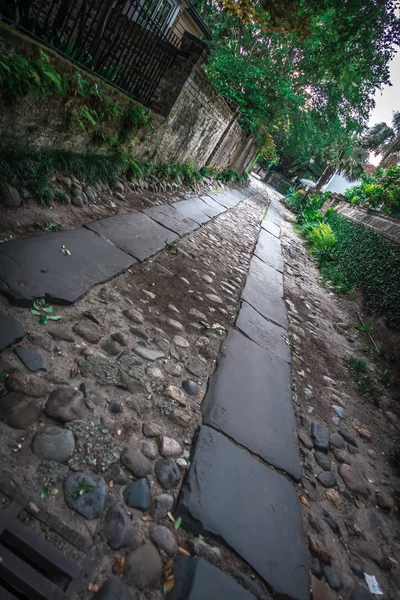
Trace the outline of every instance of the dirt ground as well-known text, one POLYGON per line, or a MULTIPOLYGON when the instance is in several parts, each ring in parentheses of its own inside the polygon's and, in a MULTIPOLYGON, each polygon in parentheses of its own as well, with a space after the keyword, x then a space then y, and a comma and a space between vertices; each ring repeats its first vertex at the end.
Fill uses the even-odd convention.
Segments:
MULTIPOLYGON (((239 306, 239 300, 266 206, 265 194, 246 200, 144 263, 135 265, 127 272, 106 285, 93 288, 84 299, 69 307, 54 306, 54 314, 61 315, 61 321, 41 326, 29 309, 10 306, 4 298, 0 298, 0 310, 18 318, 28 334, 22 344, 36 351, 46 358, 47 370, 31 376, 24 388, 18 378, 24 369, 11 347, 3 353, 1 370, 10 373, 6 387, 29 395, 39 380, 46 385, 46 394, 31 400, 45 409, 48 393, 55 389, 78 388, 84 382, 92 389, 86 394, 85 419, 67 422, 62 428, 73 430, 76 448, 71 458, 62 462, 41 459, 32 452, 32 440, 52 426, 60 427, 60 423, 42 411, 38 420, 25 430, 14 429, 0 422, 1 447, 0 470, 11 473, 11 479, 37 507, 52 513, 84 539, 97 563, 90 582, 90 589, 100 584, 113 573, 132 583, 127 572, 122 576, 124 558, 148 540, 156 522, 153 511, 155 499, 163 493, 154 473, 154 466, 161 457, 163 437, 167 437, 179 444, 180 483, 167 491, 175 502, 185 472, 189 465, 192 437, 201 420, 200 407, 209 375, 213 372, 220 345, 227 328, 233 325, 239 306), (66 505, 64 487, 65 478, 73 472, 99 475, 109 487, 105 509, 98 519, 86 520, 66 505), (126 484, 139 478, 138 470, 130 471, 119 457, 125 449, 141 449, 144 443, 154 458, 148 458, 152 506, 144 513, 126 506, 123 495, 126 484), (134 540, 130 547, 114 551, 108 546, 103 527, 104 515, 112 504, 124 505, 134 526, 134 540), (136 362, 132 348, 161 352, 162 358, 136 362), (115 355, 109 354, 105 346, 116 334, 122 334, 124 345, 114 344, 115 355), (76 324, 91 328, 91 335, 77 333, 76 324), (181 385, 188 379, 194 390, 191 396, 181 385), (125 485, 116 484, 116 467, 125 480, 125 485), (40 498, 44 488, 49 491, 45 498, 40 498)), ((226 547, 212 539, 211 545, 220 550, 222 568, 227 569, 236 566, 253 577, 248 567, 226 547)), ((167 527, 180 546, 179 552, 191 552, 187 533, 179 528, 175 534, 174 524, 167 515, 157 521, 167 527)), ((163 598, 160 586, 145 592, 137 591, 137 598, 163 598)), ((55 536, 51 529, 44 531, 25 515, 26 522, 55 544, 55 536)), ((165 580, 170 573, 172 558, 161 550, 165 580)), ((72 551, 61 539, 56 544, 67 553, 72 551)), ((78 597, 85 599, 91 596, 89 588, 78 597)))
MULTIPOLYGON (((306 534, 312 537, 309 545, 313 575, 313 599, 350 598, 353 590, 363 579, 362 571, 375 576, 383 594, 382 598, 394 600, 400 597, 400 529, 398 496, 400 481, 389 462, 389 455, 399 439, 399 407, 400 395, 398 387, 384 384, 378 379, 383 366, 366 332, 358 329, 357 310, 368 321, 362 311, 360 298, 346 300, 322 285, 316 263, 307 253, 304 243, 293 229, 294 216, 284 208, 281 236, 285 260, 284 282, 289 321, 289 334, 292 350, 293 400, 297 416, 303 473, 300 490, 306 534), (337 484, 333 489, 325 488, 316 477, 323 472, 315 459, 311 429, 312 422, 324 424, 331 435, 343 429, 353 436, 357 447, 346 443, 340 452, 331 446, 328 456, 337 484), (366 360, 370 373, 380 387, 381 393, 386 398, 380 408, 360 392, 348 369, 348 360, 351 355, 366 360), (343 461, 354 469, 367 494, 351 493, 337 471, 343 461), (324 559, 343 581, 339 590, 330 589, 321 574, 324 559), (340 420, 331 406, 344 409, 344 418, 340 420)), ((385 344, 388 337, 382 319, 375 322, 372 334, 377 344, 385 344)))

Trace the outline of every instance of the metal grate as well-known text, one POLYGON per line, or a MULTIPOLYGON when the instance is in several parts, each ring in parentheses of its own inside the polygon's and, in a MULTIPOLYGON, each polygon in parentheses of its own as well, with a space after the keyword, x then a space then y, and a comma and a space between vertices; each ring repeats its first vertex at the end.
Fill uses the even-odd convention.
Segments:
POLYGON ((0 473, 0 489, 11 501, 5 509, 0 511, 0 600, 67 600, 74 593, 87 586, 94 563, 85 546, 85 542, 76 534, 59 522, 58 518, 34 507, 32 503, 23 504, 14 497, 21 497, 19 488, 13 484, 8 473, 0 473), (64 540, 78 549, 80 553, 87 555, 81 564, 71 559, 30 528, 22 524, 18 517, 23 510, 49 528, 64 540))
POLYGON ((146 105, 150 103, 153 93, 166 69, 170 66, 180 47, 180 40, 172 30, 166 31, 168 23, 165 19, 168 15, 159 11, 159 3, 145 0, 0 0, 0 14, 3 19, 54 49, 67 58, 85 69, 94 73, 113 85, 146 105))

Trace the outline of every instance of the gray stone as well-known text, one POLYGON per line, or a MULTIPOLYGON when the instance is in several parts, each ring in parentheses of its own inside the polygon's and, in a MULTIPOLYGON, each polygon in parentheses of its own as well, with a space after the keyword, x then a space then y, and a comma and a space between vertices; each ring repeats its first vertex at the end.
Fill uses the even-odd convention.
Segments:
POLYGON ((154 342, 159 348, 165 352, 169 349, 170 345, 170 343, 167 339, 163 338, 156 338, 155 337, 154 342))
POLYGON ((325 471, 330 471, 331 467, 331 462, 327 456, 323 453, 319 452, 315 452, 314 457, 317 464, 325 471))
POLYGON ((245 286, 241 296, 242 298, 264 317, 286 329, 288 328, 286 309, 285 303, 283 299, 283 279, 282 274, 263 262, 255 256, 253 256, 245 286))
POLYGON ((225 599, 234 600, 254 600, 257 598, 253 594, 241 587, 234 579, 201 558, 192 558, 180 556, 176 562, 176 567, 175 584, 171 591, 167 596, 168 600, 221 600, 225 599))
POLYGON ((304 393, 307 399, 309 400, 313 399, 314 395, 311 389, 305 388, 304 393))
POLYGON ((113 340, 122 346, 126 347, 127 346, 129 341, 127 336, 124 333, 120 332, 116 332, 112 334, 111 335, 111 339, 113 340))
POLYGON ((180 471, 173 458, 168 458, 164 459, 160 459, 156 462, 155 467, 155 472, 157 479, 159 483, 164 489, 168 490, 177 486, 180 481, 181 477, 180 471))
POLYGON ((337 415, 340 419, 344 419, 346 415, 346 412, 344 408, 340 406, 336 405, 332 405, 332 409, 337 415))
POLYGON ((278 271, 283 272, 284 263, 282 255, 280 241, 274 236, 265 230, 261 229, 257 244, 254 253, 258 258, 278 271))
POLYGON ((48 324, 46 328, 46 332, 55 340, 60 340, 70 342, 74 342, 75 338, 68 328, 58 323, 54 325, 48 324))
POLYGON ((387 494, 379 490, 375 490, 375 502, 379 508, 388 511, 392 510, 394 507, 394 500, 387 494))
POLYGON ((87 186, 84 191, 89 202, 94 202, 96 199, 96 195, 94 191, 93 191, 91 187, 87 186))
POLYGON ((333 451, 335 457, 337 461, 341 463, 345 463, 349 461, 349 457, 347 451, 343 449, 334 448, 333 451))
POLYGON ((70 387, 63 387, 55 390, 51 393, 43 411, 50 417, 62 422, 66 422, 78 419, 84 419, 87 415, 87 411, 85 405, 83 392, 70 387))
POLYGON ((83 208, 84 204, 85 204, 84 201, 82 192, 79 191, 74 189, 72 192, 72 197, 71 201, 74 206, 81 208, 83 208))
POLYGON ((164 369, 167 374, 172 376, 175 377, 180 377, 182 373, 182 368, 180 364, 172 361, 168 361, 164 366, 164 369))
POLYGON ((287 331, 280 326, 266 319, 251 306, 247 302, 243 301, 236 322, 236 326, 246 335, 252 340, 267 350, 271 351, 289 363, 291 362, 290 351, 290 346, 286 341, 287 335, 287 331))
POLYGON ((184 327, 179 321, 169 318, 166 320, 166 324, 170 326, 173 329, 177 331, 183 331, 184 329, 184 327))
POLYGON ((323 424, 315 422, 312 422, 311 427, 311 434, 314 441, 314 445, 316 449, 326 454, 329 449, 329 432, 326 426, 323 424))
POLYGON ((230 441, 223 434, 202 425, 197 438, 195 451, 187 479, 183 485, 175 514, 182 516, 185 529, 201 531, 206 535, 219 536, 273 588, 277 595, 286 595, 296 600, 309 600, 308 556, 304 540, 302 520, 296 489, 285 476, 269 468, 230 441))
POLYGON ((313 448, 313 443, 309 437, 304 432, 300 431, 298 433, 298 438, 305 447, 306 448, 310 450, 313 448))
POLYGON ((138 357, 134 351, 127 349, 121 355, 118 360, 118 362, 122 367, 126 369, 128 374, 132 368, 138 365, 142 364, 142 360, 138 357))
POLYGON ((92 600, 134 600, 134 596, 128 586, 127 586, 122 582, 115 578, 111 578, 113 579, 108 579, 92 597, 92 600))
POLYGON ((177 212, 173 205, 162 205, 160 206, 154 206, 143 211, 145 213, 161 225, 169 229, 180 236, 190 233, 198 228, 198 224, 192 220, 183 216, 183 215, 177 212))
POLYGON ((21 346, 18 346, 13 350, 16 355, 26 367, 30 372, 46 371, 46 362, 45 358, 35 351, 29 348, 21 346))
POLYGON ((185 366, 185 367, 189 373, 197 377, 205 377, 208 372, 208 366, 206 361, 200 357, 196 358, 191 358, 185 366))
POLYGON ((390 409, 393 403, 392 399, 387 396, 384 395, 379 398, 379 404, 380 408, 384 411, 386 411, 390 409))
POLYGON ((116 464, 111 465, 111 466, 107 472, 107 479, 113 481, 114 484, 121 485, 126 485, 129 481, 129 480, 122 468, 117 464, 116 464))
POLYGON ((223 300, 218 296, 215 294, 205 294, 205 297, 212 302, 218 304, 223 304, 223 300))
POLYGON ((263 229, 271 234, 277 238, 281 237, 280 236, 280 227, 276 224, 274 223, 270 220, 266 218, 262 221, 261 225, 263 229))
POLYGON ((51 387, 49 383, 37 376, 20 371, 14 371, 9 374, 9 376, 6 382, 6 388, 10 391, 21 393, 27 396, 38 398, 49 394, 51 387))
POLYGON ((358 562, 351 562, 350 565, 350 567, 353 573, 358 577, 363 580, 364 580, 364 569, 362 564, 358 562))
POLYGON ((112 401, 109 406, 109 409, 111 413, 118 414, 122 412, 123 408, 122 404, 120 402, 116 401, 112 401))
POLYGON ((163 351, 152 349, 147 348, 140 346, 136 346, 133 350, 137 355, 145 360, 150 361, 155 361, 165 357, 165 353, 163 351))
POLYGON ((200 386, 195 382, 193 380, 187 379, 182 382, 182 386, 186 393, 191 396, 195 396, 199 394, 200 390, 200 386))
POLYGON ((330 443, 332 447, 339 449, 344 449, 345 447, 345 443, 343 439, 339 433, 335 432, 330 437, 330 443))
POLYGON ((329 585, 333 590, 337 591, 341 589, 343 585, 343 582, 340 574, 332 567, 325 565, 324 565, 323 569, 325 577, 329 585))
POLYGON ((38 420, 41 410, 40 404, 39 404, 26 395, 15 392, 10 392, 0 397, 0 420, 10 427, 17 429, 27 429, 31 425, 38 420))
POLYGON ((0 351, 2 351, 13 344, 19 342, 24 338, 25 332, 20 322, 16 319, 7 315, 0 311, 0 351))
POLYGON ((181 336, 176 335, 173 339, 173 343, 179 348, 185 348, 183 349, 189 348, 190 344, 189 343, 186 339, 181 336))
POLYGON ((158 452, 156 444, 154 442, 147 440, 141 440, 140 443, 140 450, 144 456, 145 456, 150 459, 153 460, 158 457, 158 452))
POLYGON ((317 557, 313 557, 310 562, 310 566, 312 574, 319 579, 321 579, 323 574, 321 564, 318 558, 317 557))
POLYGON ((151 528, 150 535, 150 539, 159 549, 163 551, 167 554, 173 557, 177 552, 178 548, 178 544, 174 535, 167 527, 160 525, 155 525, 151 528))
POLYGON ((264 591, 260 584, 251 577, 242 572, 240 569, 234 567, 230 569, 230 572, 237 582, 241 585, 253 595, 258 600, 272 600, 270 595, 264 591))
POLYGON ((163 381, 164 377, 164 375, 161 369, 157 367, 153 366, 151 366, 146 369, 146 373, 149 378, 154 381, 163 381))
POLYGON ((167 458, 170 457, 176 457, 182 455, 182 448, 180 444, 175 440, 169 437, 163 436, 160 441, 160 452, 162 456, 167 458))
POLYGON ((131 520, 122 506, 118 505, 114 505, 109 508, 105 517, 103 527, 105 536, 110 547, 115 550, 132 544, 134 540, 134 528, 131 520))
POLYGON ((141 478, 131 483, 125 488, 123 493, 125 502, 129 507, 137 509, 142 511, 146 511, 150 506, 150 488, 146 478, 141 478))
POLYGON ((68 476, 64 483, 64 494, 65 500, 68 506, 80 514, 85 518, 89 520, 100 517, 104 510, 108 492, 107 485, 103 479, 90 473, 81 473, 72 474, 68 476), (85 490, 83 486, 90 486, 91 489, 85 490))
POLYGON ((167 494, 161 494, 154 497, 153 502, 152 513, 155 519, 158 521, 166 517, 169 511, 170 512, 172 508, 174 503, 174 499, 171 495, 167 494))
POLYGON ((153 544, 145 544, 129 554, 126 559, 125 576, 128 582, 136 586, 141 590, 154 587, 160 583, 162 572, 162 562, 158 552, 153 544))
POLYGON ((125 303, 125 301, 122 295, 114 289, 110 287, 102 287, 98 295, 99 299, 100 299, 108 303, 126 304, 125 303))
POLYGON ((189 314, 194 317, 198 318, 199 320, 207 322, 207 316, 203 313, 194 308, 192 308, 189 310, 189 314))
POLYGON ((119 344, 115 341, 108 341, 102 345, 102 349, 108 354, 112 356, 117 356, 121 353, 121 348, 119 344))
POLYGON ((83 313, 83 317, 91 321, 97 325, 102 326, 106 320, 107 316, 107 310, 103 308, 94 308, 96 309, 91 309, 84 312, 83 313))
POLYGON ((318 480, 324 487, 329 488, 333 487, 337 485, 337 481, 335 475, 330 471, 323 471, 322 473, 318 474, 317 478, 318 480))
POLYGON ((204 224, 211 219, 205 211, 207 206, 200 198, 191 198, 189 199, 176 202, 173 206, 177 210, 179 214, 185 218, 191 219, 200 225, 204 224))
POLYGON ((182 390, 179 388, 175 386, 169 385, 164 389, 163 394, 165 396, 174 400, 180 404, 182 406, 186 406, 185 396, 182 390))
POLYGON ((69 460, 75 451, 75 441, 73 432, 68 429, 63 429, 59 427, 49 426, 43 430, 38 432, 33 439, 32 444, 32 451, 40 458, 44 460, 53 460, 57 462, 63 463, 69 460))
POLYGON ((203 276, 202 274, 202 279, 207 283, 213 283, 213 279, 209 275, 205 274, 203 276))
POLYGON ((13 241, 0 244, 0 290, 15 301, 31 304, 35 299, 50 297, 52 301, 67 304, 76 302, 93 286, 108 280, 127 270, 135 261, 131 257, 114 247, 98 236, 83 228, 77 228, 13 241), (59 249, 64 246, 71 251, 70 255, 63 254, 59 249))
POLYGON ((127 469, 133 473, 137 477, 144 477, 152 472, 152 465, 148 458, 138 449, 132 448, 125 448, 121 456, 121 461, 127 469))
POLYGON ((177 235, 159 224, 144 213, 135 212, 120 214, 106 218, 102 220, 91 223, 86 227, 110 240, 114 245, 135 258, 142 261, 148 258, 164 248, 166 243, 170 243, 179 239, 177 235))
POLYGON ((88 342, 94 344, 98 343, 101 338, 101 329, 93 322, 86 320, 74 324, 73 331, 79 335, 88 342))
POLYGON ((142 327, 136 326, 130 328, 131 333, 132 333, 137 337, 145 341, 148 341, 149 337, 148 335, 142 327))
POLYGON ((21 197, 17 189, 7 183, 2 190, 2 201, 3 205, 7 208, 18 208, 22 203, 21 197))
POLYGON ((221 551, 218 547, 212 547, 199 537, 195 537, 188 540, 188 545, 189 547, 195 555, 204 558, 208 562, 217 566, 221 563, 222 558, 221 551))
POLYGON ((368 589, 358 584, 357 584, 353 591, 351 596, 351 600, 374 600, 374 597, 368 589))
POLYGON ((341 429, 340 431, 339 429, 339 433, 346 442, 352 446, 358 448, 358 446, 357 442, 354 437, 351 433, 345 430, 341 429))
POLYGON ((38 346, 44 349, 48 352, 53 352, 54 350, 55 345, 53 341, 47 337, 44 337, 36 335, 29 335, 29 340, 33 345, 38 346))
POLYGON ((89 379, 81 383, 80 389, 84 395, 86 404, 89 408, 93 409, 94 404, 98 406, 103 404, 104 400, 103 396, 98 391, 96 387, 96 382, 89 379))
POLYGON ((340 464, 338 471, 346 486, 349 490, 355 494, 365 497, 368 497, 369 493, 367 488, 360 476, 358 472, 350 466, 346 464, 340 464))
POLYGON ((217 369, 210 379, 207 393, 202 405, 203 423, 219 430, 261 457, 273 466, 286 471, 296 479, 301 478, 301 469, 299 460, 295 420, 293 411, 290 384, 290 367, 288 363, 274 354, 265 350, 236 331, 231 330, 221 346, 217 369))
POLYGON ((161 433, 161 429, 158 424, 154 423, 144 423, 142 429, 145 436, 150 438, 157 437, 162 434, 161 433))

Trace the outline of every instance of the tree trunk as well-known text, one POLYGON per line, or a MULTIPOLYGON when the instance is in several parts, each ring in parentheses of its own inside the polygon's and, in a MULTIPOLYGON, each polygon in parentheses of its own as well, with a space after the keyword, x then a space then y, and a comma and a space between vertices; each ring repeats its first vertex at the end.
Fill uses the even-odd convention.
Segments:
POLYGON ((319 192, 323 186, 327 183, 330 178, 334 173, 336 169, 332 165, 328 165, 325 169, 318 181, 315 190, 319 192))

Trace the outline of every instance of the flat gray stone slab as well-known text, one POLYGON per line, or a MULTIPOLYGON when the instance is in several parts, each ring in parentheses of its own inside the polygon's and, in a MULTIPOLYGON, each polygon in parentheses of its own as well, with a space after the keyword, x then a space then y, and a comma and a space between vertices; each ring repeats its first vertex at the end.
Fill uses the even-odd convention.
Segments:
POLYGON ((21 324, 18 320, 0 311, 0 352, 15 343, 20 342, 23 338, 25 334, 24 329, 21 324))
POLYGON ((262 228, 273 235, 278 238, 280 237, 280 226, 274 223, 269 219, 265 218, 262 222, 261 225, 262 228))
POLYGON ((269 217, 265 220, 269 221, 278 226, 280 226, 281 222, 281 218, 280 214, 276 210, 269 208, 268 210, 267 217, 269 217))
POLYGON ((204 195, 206 196, 201 196, 200 199, 204 202, 206 206, 205 211, 209 216, 213 218, 221 214, 226 211, 226 209, 212 198, 210 196, 204 195))
POLYGON ((176 561, 176 568, 175 583, 173 589, 167 595, 168 600, 255 600, 255 596, 238 584, 234 579, 201 558, 192 558, 181 556, 176 561))
POLYGON ((253 256, 245 286, 242 292, 242 299, 246 301, 264 317, 287 329, 287 313, 285 303, 283 299, 283 275, 276 270, 262 261, 258 257, 253 256))
POLYGON ((164 205, 162 206, 155 206, 144 210, 143 212, 163 226, 171 230, 175 233, 180 236, 188 234, 195 230, 200 226, 194 221, 185 217, 175 209, 173 205, 164 205))
POLYGON ((47 234, 0 244, 0 290, 12 300, 19 303, 30 304, 37 298, 44 298, 63 304, 69 304, 75 302, 85 295, 89 289, 95 285, 109 280, 125 271, 136 262, 133 258, 86 229, 77 229, 47 234), (66 255, 60 251, 63 245, 72 254, 66 255))
POLYGON ((301 479, 301 470, 297 442, 296 425, 292 403, 290 366, 286 361, 247 338, 239 332, 231 330, 221 346, 216 370, 209 380, 208 390, 202 405, 203 423, 217 429, 262 458, 271 465, 285 471, 297 480, 301 479))
POLYGON ((289 363, 291 362, 290 346, 286 342, 288 331, 266 319, 246 302, 242 300, 242 305, 236 321, 236 327, 239 329, 252 340, 265 349, 269 350, 289 363))
POLYGON ((178 236, 152 219, 146 214, 139 212, 128 213, 120 214, 91 223, 87 227, 103 236, 110 241, 116 246, 140 261, 142 261, 148 258, 164 248, 166 244, 177 240, 178 236))
POLYGON ((200 225, 202 225, 209 221, 210 219, 209 215, 205 213, 206 204, 199 198, 191 198, 191 199, 180 201, 173 204, 174 208, 182 215, 187 218, 191 219, 200 225))
POLYGON ((223 435, 208 427, 202 426, 199 432, 190 468, 179 498, 176 513, 182 517, 186 531, 221 536, 230 547, 237 553, 279 594, 286 595, 295 600, 309 600, 308 556, 305 544, 299 503, 295 487, 285 476, 268 467, 234 444, 223 435))
POLYGON ((254 252, 256 256, 264 262, 280 272, 283 273, 284 263, 279 239, 261 228, 257 244, 254 252))
POLYGON ((238 204, 242 200, 238 196, 228 191, 222 192, 215 194, 210 194, 211 197, 217 202, 223 206, 228 209, 232 208, 238 204))

